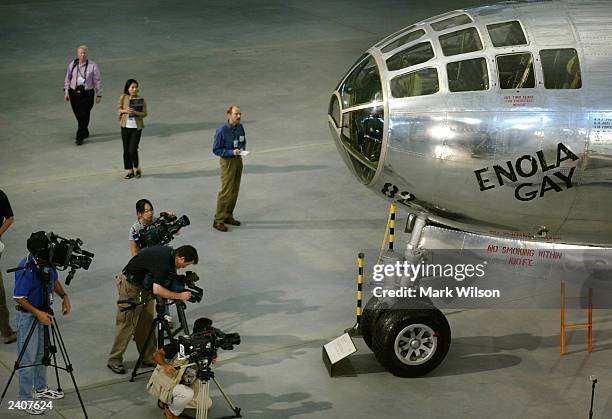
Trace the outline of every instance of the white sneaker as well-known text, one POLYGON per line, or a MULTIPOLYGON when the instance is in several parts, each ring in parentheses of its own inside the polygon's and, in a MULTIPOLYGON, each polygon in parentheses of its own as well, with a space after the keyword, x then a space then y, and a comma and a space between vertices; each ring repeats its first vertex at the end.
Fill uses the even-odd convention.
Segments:
POLYGON ((33 391, 32 395, 33 399, 40 399, 53 400, 60 399, 64 398, 64 394, 63 391, 58 391, 47 388, 46 389, 33 391))
POLYGON ((28 408, 23 409, 23 411, 31 415, 41 415, 45 413, 45 411, 44 410, 35 408, 33 406, 28 408))

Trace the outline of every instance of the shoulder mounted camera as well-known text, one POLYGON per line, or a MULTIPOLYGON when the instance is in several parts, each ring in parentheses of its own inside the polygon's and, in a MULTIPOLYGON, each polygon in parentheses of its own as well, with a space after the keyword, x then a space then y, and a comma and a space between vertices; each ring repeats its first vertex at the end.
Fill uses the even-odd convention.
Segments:
POLYGON ((87 270, 91 264, 94 254, 82 249, 83 242, 79 238, 75 239, 67 239, 55 234, 52 232, 47 233, 43 231, 39 231, 31 234, 27 241, 27 249, 35 258, 38 264, 45 265, 50 265, 60 270, 71 269, 65 281, 66 285, 70 284, 76 270, 81 268, 87 270))
POLYGON ((190 225, 190 221, 186 214, 177 219, 177 216, 166 213, 161 213, 159 218, 155 220, 149 225, 144 227, 139 231, 135 241, 140 249, 160 244, 164 245, 170 242, 178 231, 183 227, 190 225))

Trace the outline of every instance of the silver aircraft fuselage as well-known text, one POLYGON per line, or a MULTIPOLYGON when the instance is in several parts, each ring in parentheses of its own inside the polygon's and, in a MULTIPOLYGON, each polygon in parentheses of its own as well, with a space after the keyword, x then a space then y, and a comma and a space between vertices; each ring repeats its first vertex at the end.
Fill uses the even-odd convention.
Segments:
POLYGON ((404 205, 408 211, 444 225, 476 233, 576 244, 612 245, 612 4, 607 1, 539 1, 506 2, 472 9, 458 10, 420 22, 392 35, 370 48, 347 73, 333 93, 329 108, 329 125, 338 149, 347 165, 363 183, 384 197, 404 205))

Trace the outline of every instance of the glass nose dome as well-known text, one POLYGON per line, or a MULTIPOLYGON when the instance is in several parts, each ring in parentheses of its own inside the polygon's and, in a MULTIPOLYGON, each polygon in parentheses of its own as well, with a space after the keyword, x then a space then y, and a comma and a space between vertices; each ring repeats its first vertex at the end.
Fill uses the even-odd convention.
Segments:
POLYGON ((329 115, 336 125, 335 130, 331 128, 338 146, 344 149, 347 155, 345 161, 363 183, 370 183, 377 169, 381 153, 384 130, 384 113, 382 87, 378 67, 373 57, 365 53, 358 61, 344 81, 338 88, 338 93, 341 99, 340 104, 337 96, 333 94, 329 108, 329 115))

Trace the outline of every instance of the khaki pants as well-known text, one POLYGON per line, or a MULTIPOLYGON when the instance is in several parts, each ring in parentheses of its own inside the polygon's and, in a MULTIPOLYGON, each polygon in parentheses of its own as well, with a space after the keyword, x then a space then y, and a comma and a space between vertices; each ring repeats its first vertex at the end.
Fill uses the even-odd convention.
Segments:
MULTIPOLYGON (((147 304, 139 306, 133 309, 120 312, 120 308, 126 305, 118 305, 116 319, 116 330, 114 343, 110 353, 108 363, 114 365, 122 364, 123 360, 123 355, 132 337, 134 335, 139 353, 145 351, 143 361, 151 363, 152 355, 156 348, 155 332, 147 345, 145 341, 148 333, 153 322, 155 305, 155 301, 151 300, 147 304)), ((124 300, 128 299, 137 300, 141 292, 144 299, 150 297, 150 292, 145 290, 140 286, 129 282, 123 273, 119 273, 115 278, 118 294, 118 300, 124 300)))
POLYGON ((242 158, 240 156, 232 158, 220 158, 220 166, 221 188, 218 194, 215 221, 216 223, 223 222, 227 219, 233 218, 233 213, 238 196, 243 166, 242 158))
MULTIPOLYGON (((7 337, 14 333, 15 333, 11 327, 9 321, 9 312, 7 306, 6 299, 5 290, 3 282, 2 272, 0 270, 0 332, 3 337, 7 337)), ((4 244, 0 240, 0 258, 4 250, 4 244)))

